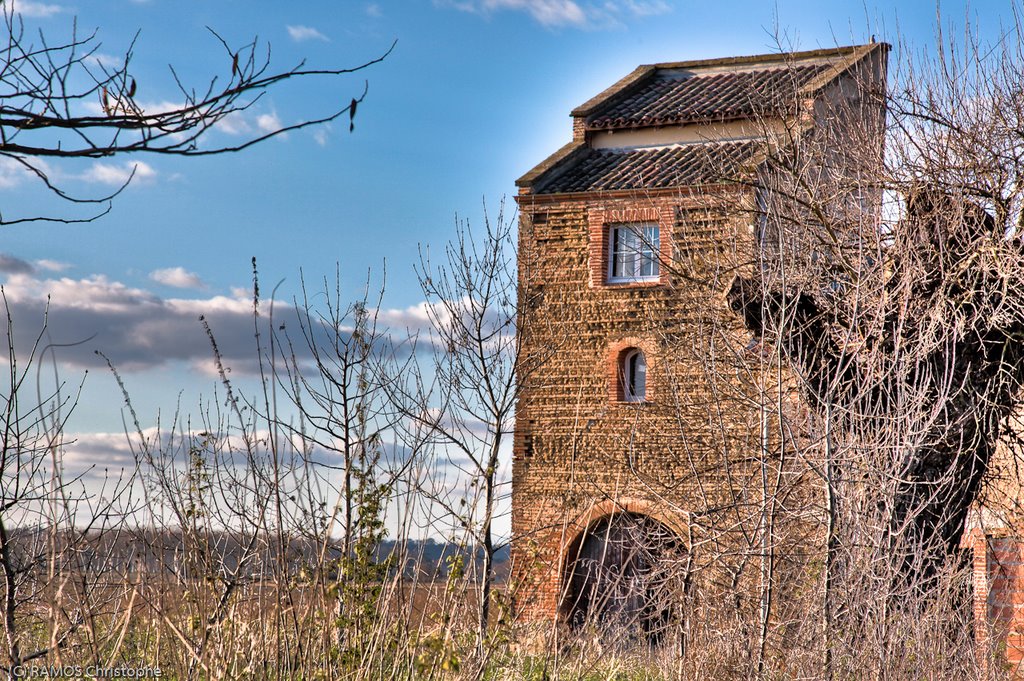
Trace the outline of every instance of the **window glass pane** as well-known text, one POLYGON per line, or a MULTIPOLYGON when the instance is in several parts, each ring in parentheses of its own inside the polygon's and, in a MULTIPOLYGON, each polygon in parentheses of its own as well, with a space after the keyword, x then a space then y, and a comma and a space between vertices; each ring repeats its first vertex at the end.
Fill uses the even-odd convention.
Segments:
POLYGON ((644 399, 646 396, 646 361, 643 353, 638 351, 634 356, 633 383, 633 396, 637 399, 644 399))
POLYGON ((637 266, 637 255, 635 250, 628 249, 623 252, 623 276, 632 278, 636 276, 637 266))
POLYGON ((642 254, 638 270, 637 275, 641 277, 649 277, 657 275, 657 262, 652 253, 648 251, 642 254))
POLYGON ((625 369, 626 379, 626 399, 636 401, 644 400, 646 396, 646 360, 644 354, 638 350, 627 356, 625 369))
POLYGON ((620 264, 618 276, 631 278, 636 276, 637 268, 637 234, 632 228, 627 227, 616 228, 619 244, 618 249, 618 257, 620 264))
POLYGON ((612 277, 625 277, 625 263, 623 241, 626 230, 619 228, 614 228, 612 231, 613 240, 612 241, 612 277))
POLYGON ((653 277, 659 275, 658 264, 658 256, 660 248, 659 239, 659 229, 657 225, 646 225, 643 227, 642 250, 642 262, 640 267, 639 276, 646 277, 653 277))
POLYGON ((655 250, 657 250, 659 246, 659 226, 655 225, 646 225, 644 228, 644 236, 645 242, 651 246, 655 250))

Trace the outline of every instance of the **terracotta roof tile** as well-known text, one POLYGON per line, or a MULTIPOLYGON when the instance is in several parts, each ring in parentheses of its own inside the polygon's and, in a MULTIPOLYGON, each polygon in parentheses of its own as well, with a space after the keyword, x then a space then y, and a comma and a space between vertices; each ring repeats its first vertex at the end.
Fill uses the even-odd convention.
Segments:
POLYGON ((622 128, 687 123, 691 122, 735 119, 762 113, 782 113, 792 109, 798 92, 815 78, 835 66, 829 62, 812 64, 776 65, 771 68, 705 73, 683 70, 659 69, 649 77, 594 111, 587 119, 588 127, 594 129, 622 128))
POLYGON ((562 173, 554 175, 549 181, 539 177, 537 193, 544 194, 635 189, 653 189, 704 184, 734 180, 741 169, 743 162, 749 159, 761 145, 757 140, 719 143, 700 143, 654 149, 617 150, 613 149, 590 149, 562 173))

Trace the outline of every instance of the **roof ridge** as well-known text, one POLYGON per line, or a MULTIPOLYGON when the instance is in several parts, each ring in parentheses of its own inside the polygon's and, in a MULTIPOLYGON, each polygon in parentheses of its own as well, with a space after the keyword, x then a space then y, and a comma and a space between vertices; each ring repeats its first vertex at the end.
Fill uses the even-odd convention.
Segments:
POLYGON ((593 153, 626 153, 655 151, 669 149, 682 149, 703 146, 703 147, 729 145, 740 145, 752 142, 763 143, 764 137, 760 135, 750 135, 742 137, 726 138, 701 138, 683 141, 678 141, 636 146, 588 147, 593 153))
MULTIPOLYGON (((674 69, 719 66, 732 66, 755 67, 759 65, 766 67, 791 65, 799 66, 798 62, 827 57, 842 58, 829 78, 834 78, 876 49, 887 50, 891 47, 887 43, 881 42, 796 52, 780 52, 755 55, 717 58, 641 65, 613 85, 581 105, 572 110, 571 117, 588 117, 595 114, 599 109, 610 105, 616 100, 624 98, 637 90, 645 83, 649 82, 659 71, 674 69)), ((755 71, 760 69, 746 68, 742 71, 755 71)), ((720 74, 729 74, 728 70, 720 74)))
POLYGON ((866 52, 871 50, 866 48, 875 48, 883 45, 888 49, 889 45, 883 42, 841 46, 794 52, 773 52, 754 55, 749 55, 674 62, 663 62, 644 66, 656 69, 671 69, 686 68, 696 66, 725 66, 764 63, 777 63, 784 64, 800 60, 806 60, 823 57, 835 57, 852 55, 861 50, 866 52))

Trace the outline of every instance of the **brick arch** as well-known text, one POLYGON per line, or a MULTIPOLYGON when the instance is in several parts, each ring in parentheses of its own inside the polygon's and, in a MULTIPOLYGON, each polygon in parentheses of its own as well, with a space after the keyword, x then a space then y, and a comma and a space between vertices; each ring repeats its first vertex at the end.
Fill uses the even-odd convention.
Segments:
MULTIPOLYGON (((637 349, 641 350, 644 354, 647 365, 647 381, 645 402, 653 402, 657 396, 658 382, 657 372, 658 361, 657 344, 647 339, 630 336, 611 343, 607 348, 604 355, 604 365, 608 388, 608 395, 611 402, 625 402, 623 364, 626 355, 630 350, 637 349)), ((643 402, 637 402, 632 404, 643 404, 643 402)))
POLYGON ((568 563, 571 559, 571 549, 588 530, 602 520, 614 514, 627 513, 646 516, 662 524, 675 533, 686 544, 686 549, 690 551, 690 525, 682 513, 669 509, 665 504, 644 499, 629 497, 622 497, 615 499, 605 499, 592 503, 587 510, 568 523, 562 535, 563 543, 559 551, 558 570, 559 579, 563 578, 568 563))
POLYGON ((621 497, 614 499, 605 499, 592 504, 569 525, 566 536, 570 537, 567 546, 577 539, 581 533, 606 517, 618 513, 629 513, 646 516, 663 524, 685 541, 689 534, 690 526, 681 512, 670 510, 665 503, 631 497, 621 497))
POLYGON ((572 584, 574 577, 575 563, 582 547, 582 543, 594 527, 614 516, 627 514, 651 519, 666 528, 682 546, 683 550, 688 553, 691 549, 690 527, 683 515, 668 508, 664 504, 643 499, 627 498, 607 499, 594 503, 583 513, 567 525, 563 537, 564 542, 559 553, 557 579, 560 586, 556 606, 557 617, 560 621, 568 623, 573 613, 574 608, 571 602, 574 596, 572 584))

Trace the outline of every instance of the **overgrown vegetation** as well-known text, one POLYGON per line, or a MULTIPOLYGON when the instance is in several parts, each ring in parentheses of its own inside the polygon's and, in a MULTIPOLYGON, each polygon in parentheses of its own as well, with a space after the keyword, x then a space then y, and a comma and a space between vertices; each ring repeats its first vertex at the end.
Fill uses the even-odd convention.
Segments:
MULTIPOLYGON (((839 173, 815 163, 837 139, 797 139, 770 158, 774 174, 757 187, 771 197, 746 213, 761 226, 757 248, 748 245, 729 299, 757 342, 756 352, 737 353, 729 371, 760 378, 762 420, 751 427, 750 441, 767 443, 755 456, 763 480, 730 507, 742 528, 706 527, 722 515, 701 518, 703 537, 743 532, 742 551, 703 539, 704 561, 735 567, 733 581, 712 586, 736 598, 730 617, 701 597, 699 573, 684 615, 693 626, 682 646, 611 646, 605 632, 538 629, 517 621, 511 606, 521 585, 497 579, 495 523, 509 490, 502 472, 519 386, 547 356, 524 356, 519 340, 531 291, 516 275, 512 224, 501 215, 477 236, 464 230, 440 269, 425 261, 420 272, 432 330, 413 338, 379 325, 380 299, 365 295, 348 305, 335 278, 297 302, 298 332, 277 325, 273 303, 261 297, 254 267, 253 320, 260 381, 255 395, 241 394, 221 361, 214 328, 207 327, 220 376, 218 396, 150 433, 131 410, 131 386, 123 383, 136 467, 107 479, 100 495, 64 474, 64 425, 79 390, 60 382, 37 393, 42 344, 17 349, 8 312, 5 391, 0 418, 0 563, 3 640, 0 670, 13 677, 29 665, 159 667, 165 679, 550 679, 999 677, 1002 649, 975 651, 967 572, 958 548, 966 514, 983 493, 999 448, 1013 449, 1024 362, 1024 261, 1020 249, 1024 220, 1024 69, 1019 41, 945 57, 933 72, 904 68, 889 95, 872 103, 889 109, 885 153, 856 138, 839 173), (438 570, 411 553, 417 539, 438 534, 458 547, 438 570), (796 527, 817 550, 794 558, 784 550, 796 527), (786 391, 793 387, 810 409, 795 416, 786 391), (906 210, 885 220, 875 207, 885 199, 906 210), (740 592, 741 573, 758 577, 753 592, 740 592), (768 447, 769 440, 793 444, 783 455, 768 447)), ((232 76, 256 87, 262 72, 250 62, 232 76)), ((107 112, 115 123, 130 123, 131 110, 107 112)))

